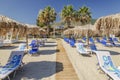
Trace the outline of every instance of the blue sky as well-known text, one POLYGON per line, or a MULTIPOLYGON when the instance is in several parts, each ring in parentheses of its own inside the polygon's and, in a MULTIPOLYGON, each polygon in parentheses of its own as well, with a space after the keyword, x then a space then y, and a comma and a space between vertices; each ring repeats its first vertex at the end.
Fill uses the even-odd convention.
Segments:
MULTIPOLYGON (((90 9, 92 13, 92 17, 95 18, 99 18, 99 17, 108 15, 118 13, 120 12, 120 0, 0 0, 0 15, 4 15, 16 20, 23 23, 34 24, 36 24, 36 20, 38 13, 40 9, 44 9, 45 7, 49 5, 49 6, 54 7, 57 13, 61 13, 60 12, 63 8, 66 5, 70 5, 70 4, 74 6, 74 9, 78 9, 82 6, 84 5, 90 8, 90 9)), ((57 21, 59 21, 59 18, 57 18, 57 21)))

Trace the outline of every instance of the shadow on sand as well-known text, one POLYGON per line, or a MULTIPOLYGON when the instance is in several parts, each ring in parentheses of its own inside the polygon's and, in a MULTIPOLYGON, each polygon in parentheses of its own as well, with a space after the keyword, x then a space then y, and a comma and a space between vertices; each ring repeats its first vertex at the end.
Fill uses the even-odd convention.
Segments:
POLYGON ((47 77, 49 77, 61 71, 63 71, 63 64, 59 62, 47 61, 42 61, 40 62, 32 62, 28 63, 23 66, 24 71, 22 72, 19 71, 16 75, 17 76, 13 79, 10 80, 39 80, 43 79, 47 77), (60 68, 57 70, 56 69, 56 64, 59 65, 60 68))
POLYGON ((40 50, 40 51, 36 53, 31 55, 31 56, 36 57, 40 56, 41 55, 50 55, 54 54, 60 50, 40 50))
POLYGON ((1 48, 0 46, 0 50, 9 50, 14 49, 19 47, 17 46, 2 46, 1 48))
POLYGON ((48 41, 45 43, 55 43, 57 42, 48 41))
POLYGON ((50 55, 56 53, 56 50, 41 50, 40 53, 37 54, 44 55, 50 55))
POLYGON ((55 43, 47 43, 42 47, 54 47, 58 45, 55 43))
POLYGON ((19 41, 14 43, 12 44, 15 44, 26 43, 25 41, 19 41))
POLYGON ((120 55, 120 53, 114 51, 106 50, 98 50, 101 51, 106 51, 110 52, 111 55, 120 55))

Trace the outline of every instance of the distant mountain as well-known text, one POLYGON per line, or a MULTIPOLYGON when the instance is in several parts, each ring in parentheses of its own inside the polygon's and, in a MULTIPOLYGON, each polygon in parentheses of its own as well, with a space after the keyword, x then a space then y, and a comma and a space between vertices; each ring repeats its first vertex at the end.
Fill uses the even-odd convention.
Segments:
POLYGON ((97 19, 92 19, 91 22, 94 26, 94 22, 95 23, 97 19))

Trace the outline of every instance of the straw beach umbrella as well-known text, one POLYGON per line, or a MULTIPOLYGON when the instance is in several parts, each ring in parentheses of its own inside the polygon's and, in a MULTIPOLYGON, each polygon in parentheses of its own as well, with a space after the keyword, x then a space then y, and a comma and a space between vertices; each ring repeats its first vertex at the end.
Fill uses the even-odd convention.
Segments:
POLYGON ((69 37, 74 34, 74 30, 72 29, 68 29, 64 31, 63 34, 69 37))
POLYGON ((75 26, 75 28, 69 29, 64 31, 64 35, 68 35, 72 34, 76 37, 81 36, 82 37, 86 36, 87 38, 87 42, 88 46, 89 44, 88 38, 92 36, 94 36, 96 31, 95 32, 95 27, 93 25, 89 24, 88 25, 80 26, 75 26))
POLYGON ((92 25, 85 25, 83 26, 75 26, 75 28, 65 30, 63 33, 65 35, 74 34, 72 35, 79 36, 86 36, 88 29, 89 31, 89 36, 93 36, 94 34, 92 33, 95 33, 95 27, 92 25))
POLYGON ((47 35, 47 33, 45 29, 41 28, 39 30, 40 35, 47 35))
POLYGON ((100 33, 101 29, 103 31, 105 35, 109 36, 110 33, 117 34, 119 34, 120 32, 120 14, 113 14, 115 15, 111 15, 99 18, 95 23, 96 30, 100 33))
MULTIPOLYGON (((17 34, 20 28, 23 28, 24 26, 22 26, 22 24, 20 24, 20 23, 12 19, 5 16, 3 16, 2 15, 0 16, 0 29, 1 29, 0 34, 2 36, 2 35, 5 36, 6 34, 11 32, 12 34, 11 35, 15 36, 17 32, 17 34), (21 25, 21 26, 18 25, 21 25), (22 27, 21 26, 22 26, 22 27)), ((21 33, 22 34, 22 33, 21 33)))

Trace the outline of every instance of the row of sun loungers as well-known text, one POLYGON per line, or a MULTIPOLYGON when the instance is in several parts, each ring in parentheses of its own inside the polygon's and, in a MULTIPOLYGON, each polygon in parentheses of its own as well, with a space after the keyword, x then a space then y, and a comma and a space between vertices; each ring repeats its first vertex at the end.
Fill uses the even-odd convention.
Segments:
POLYGON ((64 38, 64 41, 70 44, 71 47, 74 47, 76 42, 75 39, 64 38))
MULTIPOLYGON (((14 78, 16 74, 16 71, 22 67, 23 65, 22 58, 23 60, 24 53, 26 49, 26 44, 25 43, 21 43, 19 46, 17 51, 12 51, 7 63, 5 63, 7 64, 1 67, 0 68, 0 79, 2 79, 9 78, 7 79, 11 80, 9 76, 10 74, 14 74, 13 75, 14 78)), ((33 41, 29 44, 31 47, 30 51, 29 49, 28 52, 30 54, 32 54, 37 53, 39 49, 38 50, 39 47, 36 42, 38 41, 34 40, 31 40, 33 41)))
POLYGON ((9 45, 18 41, 19 40, 1 40, 0 38, 0 47, 4 46, 9 45))
POLYGON ((82 43, 78 43, 77 45, 76 43, 76 48, 79 53, 82 54, 89 54, 89 53, 85 47, 84 49, 84 44, 82 43))
POLYGON ((109 38, 109 44, 105 38, 104 37, 101 41, 99 38, 96 38, 97 42, 98 42, 107 47, 120 47, 120 43, 119 45, 117 38, 109 38))
MULTIPOLYGON (((96 53, 99 64, 100 67, 102 71, 105 71, 103 72, 109 76, 109 79, 118 80, 120 80, 120 71, 113 63, 109 52, 107 51, 98 51, 95 45, 90 45, 90 47, 91 51, 96 53)), ((77 51, 81 54, 89 54, 88 50, 86 49, 85 48, 83 44, 82 43, 78 43, 80 44, 76 45, 77 51)))
MULTIPOLYGON (((94 43, 94 40, 93 41, 91 37, 89 40, 91 39, 91 42, 94 44, 90 44, 89 47, 89 49, 85 47, 84 43, 81 42, 77 43, 76 44, 76 48, 79 53, 83 55, 85 54, 89 54, 91 52, 97 53, 96 54, 98 61, 100 69, 107 75, 108 75, 109 79, 118 80, 120 80, 120 69, 117 69, 119 68, 114 65, 110 55, 110 52, 106 51, 99 51, 94 43)), ((102 38, 104 39, 100 41, 97 37, 99 43, 100 43, 106 46, 110 46, 108 44, 104 43, 107 39, 106 38, 102 38)), ((86 38, 83 38, 83 40, 86 40, 86 38)), ((116 41, 118 41, 117 38, 116 41)))

